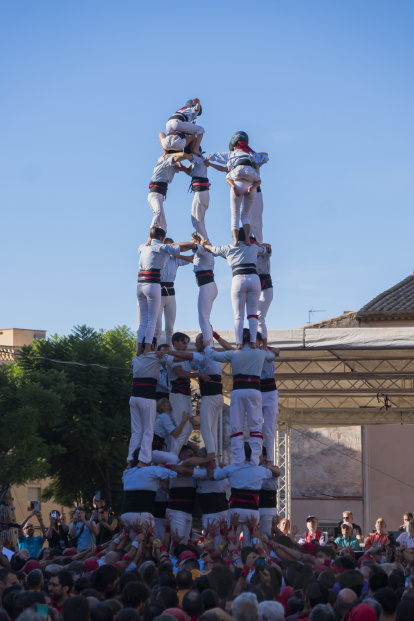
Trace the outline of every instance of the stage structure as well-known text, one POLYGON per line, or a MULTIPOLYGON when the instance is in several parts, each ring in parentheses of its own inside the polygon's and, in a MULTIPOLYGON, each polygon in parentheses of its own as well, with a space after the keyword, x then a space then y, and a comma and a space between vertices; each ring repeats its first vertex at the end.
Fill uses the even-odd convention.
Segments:
MULTIPOLYGON (((414 327, 389 327, 384 328, 355 328, 276 330, 269 330, 269 345, 281 348, 280 358, 276 360, 275 380, 280 394, 278 427, 275 440, 277 461, 282 470, 278 492, 278 505, 280 516, 290 517, 291 507, 291 471, 290 438, 292 429, 397 424, 414 425, 414 327)), ((223 366, 223 391, 226 403, 230 402, 232 377, 229 363, 223 366)), ((221 336, 234 346, 234 336, 232 331, 219 330, 221 336)), ((193 343, 197 332, 186 330, 193 343)))

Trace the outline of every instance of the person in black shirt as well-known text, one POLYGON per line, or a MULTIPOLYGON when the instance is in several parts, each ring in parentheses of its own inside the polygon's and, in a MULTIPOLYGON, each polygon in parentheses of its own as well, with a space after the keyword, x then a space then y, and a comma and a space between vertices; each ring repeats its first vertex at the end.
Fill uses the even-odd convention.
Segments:
POLYGON ((351 525, 352 523, 353 531, 351 534, 357 538, 359 542, 362 541, 362 531, 360 526, 354 523, 353 518, 353 514, 351 511, 345 510, 343 513, 342 519, 338 526, 338 530, 337 528, 338 533, 339 534, 335 536, 340 536, 341 534, 341 525, 345 522, 349 522, 351 525))
POLYGON ((96 542, 99 544, 103 544, 111 540, 115 532, 118 527, 118 521, 115 516, 109 514, 109 510, 107 506, 103 506, 98 508, 98 519, 99 521, 96 527, 96 542))
POLYGON ((66 548, 68 543, 68 532, 69 528, 68 525, 61 520, 61 517, 59 512, 55 510, 52 510, 49 516, 50 520, 50 524, 48 528, 45 532, 45 536, 48 541, 49 547, 52 548, 57 547, 66 548))

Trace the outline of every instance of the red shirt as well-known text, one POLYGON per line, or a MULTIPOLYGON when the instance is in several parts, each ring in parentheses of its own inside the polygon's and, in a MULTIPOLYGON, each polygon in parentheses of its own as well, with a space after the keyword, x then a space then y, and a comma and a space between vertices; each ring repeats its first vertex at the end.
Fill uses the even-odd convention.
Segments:
POLYGON ((377 532, 367 536, 365 540, 365 550, 368 550, 376 544, 378 544, 381 546, 387 545, 388 541, 388 535, 387 533, 383 533, 379 534, 377 532))

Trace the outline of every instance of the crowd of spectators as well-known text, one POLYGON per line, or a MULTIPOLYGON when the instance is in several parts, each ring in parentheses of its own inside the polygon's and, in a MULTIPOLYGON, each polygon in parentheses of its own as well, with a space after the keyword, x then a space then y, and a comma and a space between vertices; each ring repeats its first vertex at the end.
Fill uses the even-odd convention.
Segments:
POLYGON ((84 507, 76 507, 68 525, 64 514, 54 511, 50 515, 50 524, 46 526, 39 511, 34 510, 23 520, 19 533, 19 550, 9 559, 0 555, 0 621, 114 621, 211 621, 278 621, 387 620, 414 621, 414 519, 410 513, 404 514, 404 523, 396 540, 387 532, 385 521, 378 517, 374 532, 365 538, 365 549, 360 527, 354 523, 352 512, 344 511, 337 538, 325 540, 315 515, 307 516, 307 530, 296 540, 298 529, 287 520, 274 518, 270 536, 263 535, 255 518, 247 520, 250 545, 243 545, 243 539, 238 536, 240 516, 233 512, 229 525, 224 518, 218 526, 214 524, 199 532, 195 529, 185 545, 169 525, 168 516, 163 542, 155 536, 150 521, 144 522, 131 534, 131 530, 121 530, 117 519, 102 500, 96 503, 88 518, 84 507), (41 534, 36 536, 32 517, 39 521, 41 534))

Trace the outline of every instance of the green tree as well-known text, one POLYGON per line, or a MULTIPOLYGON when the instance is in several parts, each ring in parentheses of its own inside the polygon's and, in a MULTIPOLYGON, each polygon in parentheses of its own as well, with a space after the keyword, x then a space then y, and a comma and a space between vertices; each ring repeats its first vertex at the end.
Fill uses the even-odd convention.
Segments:
POLYGON ((19 485, 45 477, 48 473, 50 460, 58 457, 64 450, 58 442, 52 445, 47 443, 44 437, 45 431, 50 425, 54 426, 64 412, 65 403, 71 398, 72 388, 66 384, 64 374, 52 369, 45 382, 42 374, 34 371, 30 378, 16 365, 8 363, 0 366, 0 501, 3 500, 10 486, 15 484, 19 485))
POLYGON ((135 354, 136 340, 135 334, 124 326, 107 331, 98 331, 86 326, 76 326, 69 336, 54 336, 47 340, 34 341, 32 345, 23 348, 17 365, 28 382, 36 379, 42 387, 50 385, 50 380, 57 372, 63 376, 67 392, 63 407, 48 426, 42 427, 42 440, 50 450, 47 460, 47 473, 53 480, 43 493, 44 499, 53 497, 59 502, 69 506, 76 502, 90 503, 96 490, 100 490, 115 511, 119 510, 123 494, 121 480, 122 472, 125 467, 130 428, 129 401, 131 382, 130 362, 135 354), (77 365, 56 363, 49 359, 80 363, 77 365), (87 365, 100 365, 114 367, 110 369, 87 365), (33 359, 25 356, 42 357, 46 359, 33 359))

